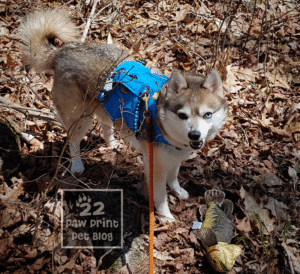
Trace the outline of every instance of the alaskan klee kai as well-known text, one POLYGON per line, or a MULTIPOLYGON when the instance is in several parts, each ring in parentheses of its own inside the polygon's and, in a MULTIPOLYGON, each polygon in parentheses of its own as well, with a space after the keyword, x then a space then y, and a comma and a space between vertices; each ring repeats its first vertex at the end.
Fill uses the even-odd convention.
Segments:
MULTIPOLYGON (((117 128, 116 124, 121 124, 122 129, 118 128, 121 137, 143 153, 143 157, 146 181, 148 182, 148 147, 146 137, 142 134, 138 139, 130 127, 120 118, 113 122, 103 103, 98 101, 99 87, 105 86, 107 79, 118 66, 129 60, 133 60, 129 53, 111 44, 93 43, 78 43, 78 34, 75 26, 70 20, 66 12, 59 10, 48 10, 30 14, 21 22, 20 33, 24 46, 24 64, 28 67, 33 67, 37 72, 50 71, 54 72, 53 99, 57 113, 69 134, 70 152, 72 156, 72 162, 71 173, 81 173, 85 170, 80 157, 80 142, 90 127, 94 118, 98 119, 102 125, 102 133, 107 145, 113 148, 117 146, 114 136, 114 127, 117 128), (60 47, 56 46, 58 41, 64 44, 60 47)), ((169 210, 166 185, 184 199, 188 198, 188 193, 179 184, 177 177, 181 162, 190 158, 191 152, 202 149, 205 142, 212 140, 223 126, 228 115, 228 109, 224 94, 221 80, 217 70, 212 69, 206 77, 193 72, 187 72, 173 71, 170 77, 157 93, 156 104, 156 117, 154 122, 166 142, 154 142, 154 201, 156 209, 163 221, 174 221, 175 219, 169 210)), ((148 184, 144 184, 144 192, 148 194, 148 184)))

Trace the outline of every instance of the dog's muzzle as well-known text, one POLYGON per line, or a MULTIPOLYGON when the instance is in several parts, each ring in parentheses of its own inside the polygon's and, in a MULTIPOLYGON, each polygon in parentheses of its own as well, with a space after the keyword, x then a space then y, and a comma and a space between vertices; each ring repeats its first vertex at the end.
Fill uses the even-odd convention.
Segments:
POLYGON ((201 133, 200 132, 196 130, 193 130, 188 133, 188 136, 191 141, 189 143, 190 147, 196 150, 202 148, 203 144, 203 143, 204 142, 199 140, 201 136, 201 133))
POLYGON ((196 150, 201 149, 203 145, 203 141, 190 141, 189 144, 192 149, 196 150))

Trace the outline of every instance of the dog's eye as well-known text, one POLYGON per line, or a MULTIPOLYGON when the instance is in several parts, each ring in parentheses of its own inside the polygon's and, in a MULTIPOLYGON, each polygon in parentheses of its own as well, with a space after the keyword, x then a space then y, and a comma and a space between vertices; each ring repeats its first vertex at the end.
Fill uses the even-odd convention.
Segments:
POLYGON ((212 113, 210 112, 206 112, 208 113, 205 113, 203 117, 205 118, 203 119, 210 119, 212 117, 212 113))
POLYGON ((188 116, 184 113, 178 113, 178 117, 183 120, 187 120, 188 118, 188 116))

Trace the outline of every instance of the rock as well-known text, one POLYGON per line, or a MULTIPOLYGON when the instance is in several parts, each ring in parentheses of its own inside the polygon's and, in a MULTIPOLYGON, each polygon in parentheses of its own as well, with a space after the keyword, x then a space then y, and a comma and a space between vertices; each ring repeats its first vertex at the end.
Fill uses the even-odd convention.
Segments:
POLYGON ((122 254, 117 258, 110 268, 109 271, 116 273, 125 265, 133 266, 134 268, 138 267, 139 271, 138 273, 142 274, 144 273, 148 273, 148 256, 146 251, 143 247, 147 244, 146 243, 142 234, 139 236, 135 237, 131 243, 131 247, 124 247, 122 254))
POLYGON ((0 172, 4 172, 12 173, 17 170, 21 161, 20 150, 21 150, 20 139, 18 132, 18 126, 12 121, 8 118, 0 117, 0 172))

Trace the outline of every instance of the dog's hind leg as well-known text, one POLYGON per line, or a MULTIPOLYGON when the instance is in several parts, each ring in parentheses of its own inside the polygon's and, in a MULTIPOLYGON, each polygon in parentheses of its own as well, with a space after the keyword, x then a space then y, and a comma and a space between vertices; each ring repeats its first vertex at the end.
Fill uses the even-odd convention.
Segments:
POLYGON ((92 118, 94 114, 95 106, 92 102, 88 104, 83 102, 80 88, 76 85, 60 85, 56 82, 54 82, 53 90, 53 94, 54 104, 58 115, 61 121, 65 127, 68 133, 72 166, 71 167, 71 173, 81 173, 85 170, 80 156, 80 143, 82 139, 85 135, 92 123, 92 118))
POLYGON ((103 106, 101 105, 99 105, 99 106, 96 113, 97 118, 100 120, 101 124, 102 131, 103 137, 107 146, 112 148, 116 148, 117 144, 115 140, 114 133, 114 124, 107 113, 105 111, 103 106))
POLYGON ((85 135, 92 123, 92 119, 90 117, 86 117, 80 119, 76 121, 74 127, 69 129, 69 143, 71 158, 72 165, 71 166, 71 172, 74 173, 82 173, 84 170, 84 166, 81 159, 80 150, 80 143, 82 139, 85 135))

